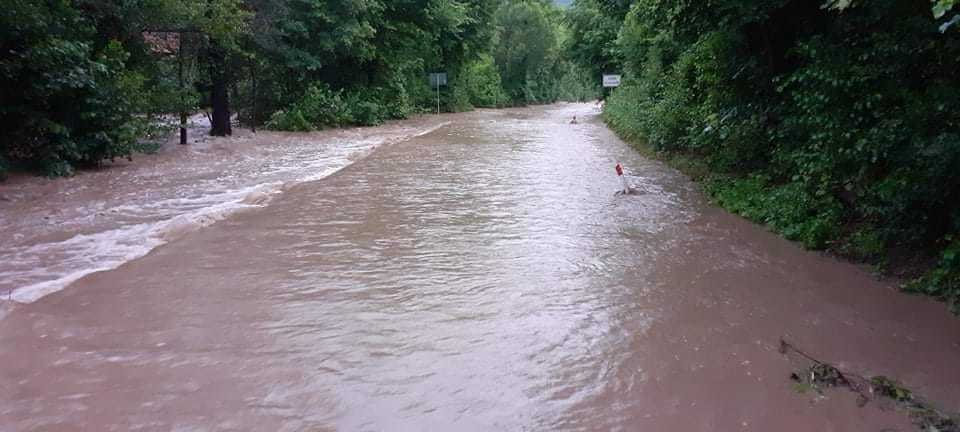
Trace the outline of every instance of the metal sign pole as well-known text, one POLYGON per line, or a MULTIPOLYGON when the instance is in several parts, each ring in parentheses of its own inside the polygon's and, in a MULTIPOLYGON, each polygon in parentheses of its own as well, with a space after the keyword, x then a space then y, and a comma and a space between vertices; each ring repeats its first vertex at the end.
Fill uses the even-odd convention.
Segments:
POLYGON ((437 109, 438 116, 441 112, 441 102, 440 87, 447 85, 447 73, 429 73, 430 83, 436 87, 437 109))

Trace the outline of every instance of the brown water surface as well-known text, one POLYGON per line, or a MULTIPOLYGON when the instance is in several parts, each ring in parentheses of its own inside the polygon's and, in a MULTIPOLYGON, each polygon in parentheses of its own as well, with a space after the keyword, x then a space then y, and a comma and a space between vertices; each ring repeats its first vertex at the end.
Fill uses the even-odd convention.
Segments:
POLYGON ((904 415, 872 405, 858 409, 852 395, 839 390, 820 398, 796 393, 787 377, 797 365, 776 351, 781 336, 819 357, 865 375, 888 374, 951 410, 960 410, 960 322, 940 304, 898 293, 860 269, 807 251, 712 207, 684 176, 638 155, 604 128, 591 105, 560 105, 426 118, 374 129, 276 137, 277 142, 208 150, 209 158, 158 154, 156 165, 133 166, 82 176, 57 186, 26 179, 0 189, 9 198, 0 226, 18 239, 4 247, 0 269, 15 306, 0 322, 0 431, 145 430, 371 431, 439 430, 850 431, 910 430, 904 415), (628 169, 637 194, 619 197, 613 167, 619 159, 628 169), (137 253, 109 255, 104 238, 130 245, 137 253), (61 219, 50 227, 26 221, 31 214, 61 219), (84 219, 95 206, 121 215, 84 219), (89 262, 62 264, 63 257, 85 257, 89 262))

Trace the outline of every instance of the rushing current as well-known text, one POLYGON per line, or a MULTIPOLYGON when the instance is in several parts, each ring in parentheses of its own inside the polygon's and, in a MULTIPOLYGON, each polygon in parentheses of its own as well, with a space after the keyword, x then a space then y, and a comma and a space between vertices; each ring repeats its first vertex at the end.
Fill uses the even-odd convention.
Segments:
POLYGON ((840 390, 818 395, 797 393, 787 376, 802 364, 777 351, 781 338, 820 358, 865 375, 888 375, 950 410, 960 410, 960 323, 942 304, 901 294, 860 268, 809 252, 712 206, 686 177, 635 152, 604 127, 593 104, 573 104, 426 117, 379 127, 305 134, 245 133, 235 139, 205 140, 66 180, 16 179, 0 187, 0 294, 4 299, 0 324, 0 431, 607 431, 797 431, 910 430, 905 415, 873 403, 860 409, 853 394, 840 390), (623 164, 635 193, 623 197, 613 166, 623 164))

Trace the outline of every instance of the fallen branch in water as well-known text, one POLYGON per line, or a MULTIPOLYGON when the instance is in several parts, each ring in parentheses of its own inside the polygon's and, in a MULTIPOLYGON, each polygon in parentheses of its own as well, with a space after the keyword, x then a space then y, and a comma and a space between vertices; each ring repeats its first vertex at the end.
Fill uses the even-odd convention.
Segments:
POLYGON ((862 407, 874 399, 883 398, 894 403, 900 408, 905 410, 913 421, 923 432, 960 432, 960 418, 955 414, 946 413, 937 409, 925 399, 891 379, 884 376, 876 376, 869 378, 857 373, 842 370, 803 351, 781 338, 779 352, 785 355, 793 353, 813 364, 791 374, 791 379, 800 385, 813 389, 822 394, 823 388, 834 387, 844 387, 858 394, 857 405, 862 407))
POLYGON ((830 364, 816 358, 803 351, 781 338, 779 352, 784 355, 793 352, 814 364, 802 371, 791 373, 791 379, 802 384, 806 384, 819 391, 821 386, 832 387, 845 387, 858 394, 857 404, 861 407, 867 404, 871 399, 869 392, 869 380, 858 374, 842 370, 830 364))

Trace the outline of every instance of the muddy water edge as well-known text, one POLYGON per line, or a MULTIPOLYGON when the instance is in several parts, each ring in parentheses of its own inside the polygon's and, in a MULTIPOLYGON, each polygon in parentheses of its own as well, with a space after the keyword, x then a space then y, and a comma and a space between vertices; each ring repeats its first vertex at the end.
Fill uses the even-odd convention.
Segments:
MULTIPOLYGON (((849 431, 912 430, 904 414, 872 404, 859 408, 853 395, 839 390, 820 397, 797 393, 787 378, 798 365, 777 351, 780 337, 849 371, 894 377, 949 410, 960 412, 960 322, 934 301, 902 295, 859 268, 803 250, 751 224, 710 206, 689 180, 658 163, 642 158, 603 126, 591 105, 554 106, 468 113, 393 125, 405 138, 297 166, 299 158, 336 151, 325 147, 304 154, 301 146, 240 146, 188 163, 182 157, 157 155, 161 162, 67 179, 51 193, 27 179, 3 190, 17 201, 3 210, 5 237, 17 236, 19 267, 0 268, 13 276, 31 269, 58 269, 64 253, 29 248, 141 224, 151 225, 250 197, 200 198, 280 182, 251 206, 173 236, 142 254, 118 258, 114 269, 92 273, 16 305, 0 323, 0 430, 482 430, 849 431), (627 166, 636 194, 619 198, 613 167, 618 160, 627 166), (123 215, 91 222, 84 218, 90 196, 103 201, 103 214, 120 207, 123 215), (179 178, 185 178, 182 196, 144 197, 179 178), (22 221, 33 214, 64 218, 59 228, 22 221), (225 171, 249 163, 256 175, 235 178, 225 171), (186 208, 140 211, 151 202, 180 203, 186 208), (123 181, 149 173, 153 183, 123 181), (299 169, 326 172, 313 179, 299 169)), ((383 142, 368 136, 393 135, 394 129, 338 133, 336 143, 383 142)), ((11 291, 45 281, 39 270, 6 287, 11 291)), ((123 245, 154 237, 151 232, 129 234, 123 245)), ((98 255, 71 268, 98 268, 98 255)))

